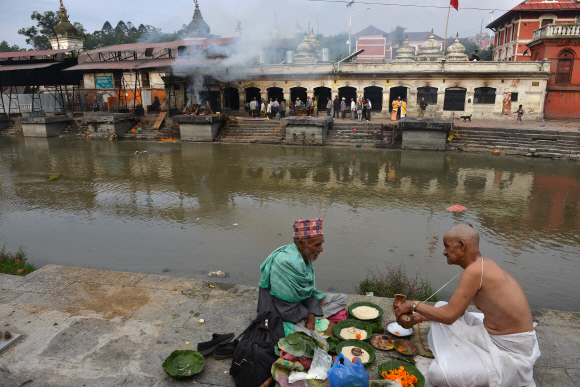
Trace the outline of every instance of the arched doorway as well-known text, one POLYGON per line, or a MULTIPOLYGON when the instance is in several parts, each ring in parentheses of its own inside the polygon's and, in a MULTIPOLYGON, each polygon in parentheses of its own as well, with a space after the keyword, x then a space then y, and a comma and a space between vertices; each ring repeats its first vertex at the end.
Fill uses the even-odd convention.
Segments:
POLYGON ((464 111, 465 109, 466 89, 458 87, 452 87, 446 89, 445 94, 443 110, 446 111, 464 111))
POLYGON ((294 103, 298 97, 302 103, 305 103, 307 99, 307 89, 303 87, 295 87, 290 89, 291 93, 291 99, 294 103))
POLYGON ((326 107, 327 102, 329 97, 332 101, 332 91, 330 88, 321 86, 314 89, 314 95, 317 99, 318 103, 318 107, 319 111, 323 111, 326 107))
POLYGON ((279 103, 280 102, 283 100, 284 96, 283 89, 278 87, 272 87, 267 89, 268 93, 268 99, 272 98, 271 99, 274 101, 275 101, 277 97, 279 103))
POLYGON ((389 103, 392 104, 392 101, 401 97, 401 99, 407 100, 407 92, 408 88, 406 87, 398 86, 400 87, 392 87, 390 88, 389 99, 389 103))
POLYGON ((339 100, 343 101, 342 100, 342 98, 345 98, 345 101, 347 105, 347 110, 350 110, 350 106, 351 98, 357 101, 357 89, 353 87, 348 86, 344 86, 344 87, 339 88, 339 100))
POLYGON ((238 89, 231 87, 224 89, 224 105, 227 109, 227 106, 233 110, 238 110, 240 109, 239 98, 239 94, 238 89))
POLYGON ((245 89, 246 93, 246 102, 251 102, 255 97, 257 101, 260 101, 261 99, 261 95, 260 91, 262 91, 258 88, 253 87, 249 87, 245 89))
POLYGON ((372 111, 379 112, 382 110, 383 94, 383 88, 375 86, 371 86, 364 89, 364 99, 370 99, 372 107, 372 111))

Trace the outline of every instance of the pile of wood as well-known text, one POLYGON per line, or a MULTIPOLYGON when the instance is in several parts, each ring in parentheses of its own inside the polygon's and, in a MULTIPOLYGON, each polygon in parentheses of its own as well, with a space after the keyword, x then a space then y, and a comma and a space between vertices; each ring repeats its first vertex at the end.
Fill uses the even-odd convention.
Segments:
POLYGON ((295 109, 294 115, 297 116, 312 116, 313 114, 313 107, 303 107, 305 108, 301 108, 295 109))
POLYGON ((191 105, 186 107, 182 112, 182 114, 189 115, 193 115, 197 116, 202 115, 210 115, 214 114, 210 107, 204 107, 198 104, 193 104, 191 105))

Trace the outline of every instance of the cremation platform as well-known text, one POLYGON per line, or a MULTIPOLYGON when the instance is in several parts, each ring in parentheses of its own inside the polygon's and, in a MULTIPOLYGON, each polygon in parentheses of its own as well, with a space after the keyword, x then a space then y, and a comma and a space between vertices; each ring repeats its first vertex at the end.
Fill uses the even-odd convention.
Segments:
POLYGON ((323 145, 329 129, 334 121, 333 118, 327 116, 315 117, 306 117, 299 116, 295 117, 288 117, 280 120, 281 125, 286 126, 286 144, 291 145, 323 145))
POLYGON ((178 123, 180 127, 181 139, 183 141, 211 142, 215 139, 222 124, 227 120, 227 116, 223 115, 202 115, 198 116, 192 115, 179 115, 172 118, 174 122, 178 123))
POLYGON ((402 132, 402 149, 409 149, 445 150, 447 138, 453 127, 453 120, 426 118, 406 118, 399 121, 399 128, 402 132))

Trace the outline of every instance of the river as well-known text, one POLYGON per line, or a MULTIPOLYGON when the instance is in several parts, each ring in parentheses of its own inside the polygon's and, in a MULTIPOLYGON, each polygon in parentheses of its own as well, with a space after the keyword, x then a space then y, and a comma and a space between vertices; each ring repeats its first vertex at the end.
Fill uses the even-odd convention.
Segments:
MULTIPOLYGON (((216 280, 256 286, 261 262, 277 247, 292 242, 292 222, 299 218, 324 218, 325 248, 315 264, 319 290, 354 293, 354 286, 371 271, 404 263, 409 273, 427 277, 437 289, 460 271, 460 267, 447 265, 441 240, 446 230, 459 222, 470 222, 480 233, 482 254, 492 259, 520 281, 533 307, 580 311, 580 288, 577 283, 580 272, 580 163, 472 153, 406 151, 375 149, 135 141, 110 142, 69 138, 34 139, 0 137, 0 242, 12 251, 22 246, 36 267, 52 264, 208 279, 208 271, 223 270, 228 276, 216 280), (464 213, 448 212, 446 208, 457 203, 468 208, 464 213), (53 174, 64 174, 60 181, 46 181, 53 174)), ((458 277, 442 293, 448 298, 458 284, 458 277)))

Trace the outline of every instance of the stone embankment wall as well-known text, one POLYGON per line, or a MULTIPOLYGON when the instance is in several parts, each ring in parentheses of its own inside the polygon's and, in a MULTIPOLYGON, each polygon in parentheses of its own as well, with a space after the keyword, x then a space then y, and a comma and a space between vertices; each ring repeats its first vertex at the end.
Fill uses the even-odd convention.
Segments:
POLYGON ((556 159, 580 160, 580 132, 537 130, 509 128, 469 127, 456 126, 452 132, 453 139, 447 143, 447 150, 460 150, 472 152, 492 152, 497 149, 501 154, 520 155, 531 157, 542 157, 556 159))

